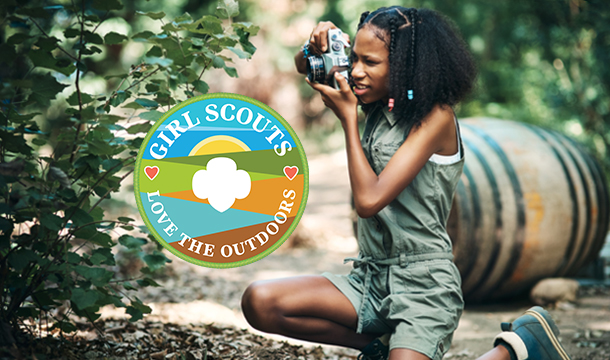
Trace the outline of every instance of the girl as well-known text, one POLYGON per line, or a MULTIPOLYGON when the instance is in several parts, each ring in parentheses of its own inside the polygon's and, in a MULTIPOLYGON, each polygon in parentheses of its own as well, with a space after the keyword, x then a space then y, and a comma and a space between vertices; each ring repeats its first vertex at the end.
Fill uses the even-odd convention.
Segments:
MULTIPOLYGON (((471 91, 476 74, 472 58, 454 26, 440 14, 426 9, 417 10, 393 6, 362 14, 351 53, 351 72, 349 82, 338 73, 334 75, 341 90, 320 84, 309 84, 321 93, 323 101, 338 117, 345 132, 349 174, 358 220, 359 257, 346 259, 355 263, 348 276, 324 273, 320 276, 305 276, 252 283, 242 296, 242 308, 249 323, 259 330, 305 340, 362 349, 362 359, 421 359, 441 359, 449 348, 463 308, 460 274, 452 261, 452 246, 445 228, 455 189, 463 169, 464 155, 457 120, 452 108, 471 91), (365 129, 361 141, 357 121, 357 107, 360 103, 367 116, 365 129)), ((555 326, 547 313, 538 308, 513 323, 513 328, 495 340, 497 347, 484 356, 489 359, 523 358, 522 348, 535 349, 538 342, 527 337, 527 332, 555 326)), ((298 72, 306 73, 304 53, 326 52, 328 30, 335 27, 331 22, 322 22, 314 29, 308 43, 295 57, 298 72)))

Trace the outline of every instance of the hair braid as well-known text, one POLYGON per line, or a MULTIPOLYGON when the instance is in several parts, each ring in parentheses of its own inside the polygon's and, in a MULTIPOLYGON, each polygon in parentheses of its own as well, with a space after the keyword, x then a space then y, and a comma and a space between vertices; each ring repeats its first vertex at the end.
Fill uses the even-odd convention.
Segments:
MULTIPOLYGON (((396 35, 396 30, 397 26, 395 16, 390 19, 390 38, 389 55, 389 59, 393 59, 395 53, 396 35)), ((388 105, 390 112, 394 108, 395 102, 394 95, 391 86, 390 91, 388 105)), ((390 77, 394 72, 392 66, 393 61, 390 60, 390 77)))
POLYGON ((416 51, 415 47, 416 31, 416 27, 417 21, 416 17, 417 13, 417 9, 413 8, 408 13, 408 17, 411 24, 411 45, 410 50, 411 54, 410 79, 411 84, 410 85, 410 89, 408 95, 409 100, 413 100, 413 91, 415 76, 415 59, 416 51))
POLYGON ((358 26, 358 29, 362 26, 364 22, 370 13, 370 11, 366 11, 361 14, 358 26))

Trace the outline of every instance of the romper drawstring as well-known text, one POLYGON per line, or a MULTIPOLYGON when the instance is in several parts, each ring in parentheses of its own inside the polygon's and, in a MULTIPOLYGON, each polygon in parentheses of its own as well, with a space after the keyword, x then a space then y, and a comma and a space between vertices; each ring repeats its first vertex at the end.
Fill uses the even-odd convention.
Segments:
POLYGON ((358 313, 358 324, 356 332, 361 334, 363 326, 363 313, 365 304, 368 297, 371 280, 374 273, 378 273, 381 269, 380 266, 386 266, 399 265, 403 268, 407 267, 409 263, 430 260, 444 259, 453 260, 453 254, 449 252, 436 252, 432 253, 410 254, 410 255, 403 253, 396 257, 381 259, 376 259, 370 256, 356 257, 349 257, 344 259, 344 264, 354 261, 354 267, 365 267, 365 274, 364 289, 360 306, 358 313))

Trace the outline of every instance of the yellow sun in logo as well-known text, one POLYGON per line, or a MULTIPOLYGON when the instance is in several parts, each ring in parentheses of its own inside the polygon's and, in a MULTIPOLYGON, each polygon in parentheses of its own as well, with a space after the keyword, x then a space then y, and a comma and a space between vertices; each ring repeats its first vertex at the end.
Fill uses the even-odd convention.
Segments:
POLYGON ((194 147, 189 154, 189 156, 200 155, 207 155, 214 154, 238 152, 251 151, 249 147, 245 143, 238 139, 230 136, 222 135, 215 136, 212 136, 203 140, 194 147))

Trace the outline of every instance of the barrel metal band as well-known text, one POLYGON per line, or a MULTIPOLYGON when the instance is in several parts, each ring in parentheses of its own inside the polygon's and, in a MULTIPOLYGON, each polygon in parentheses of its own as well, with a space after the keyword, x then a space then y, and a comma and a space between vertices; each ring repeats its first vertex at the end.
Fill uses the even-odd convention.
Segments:
POLYGON ((370 256, 356 257, 349 257, 344 259, 344 263, 354 262, 354 267, 365 267, 365 274, 364 289, 360 306, 358 313, 358 324, 356 332, 361 334, 363 326, 363 313, 365 304, 368 297, 372 275, 380 271, 380 266, 389 266, 398 265, 405 269, 410 263, 431 260, 444 259, 453 260, 453 254, 448 252, 433 252, 435 253, 409 254, 402 253, 397 257, 381 259, 376 259, 370 256))

